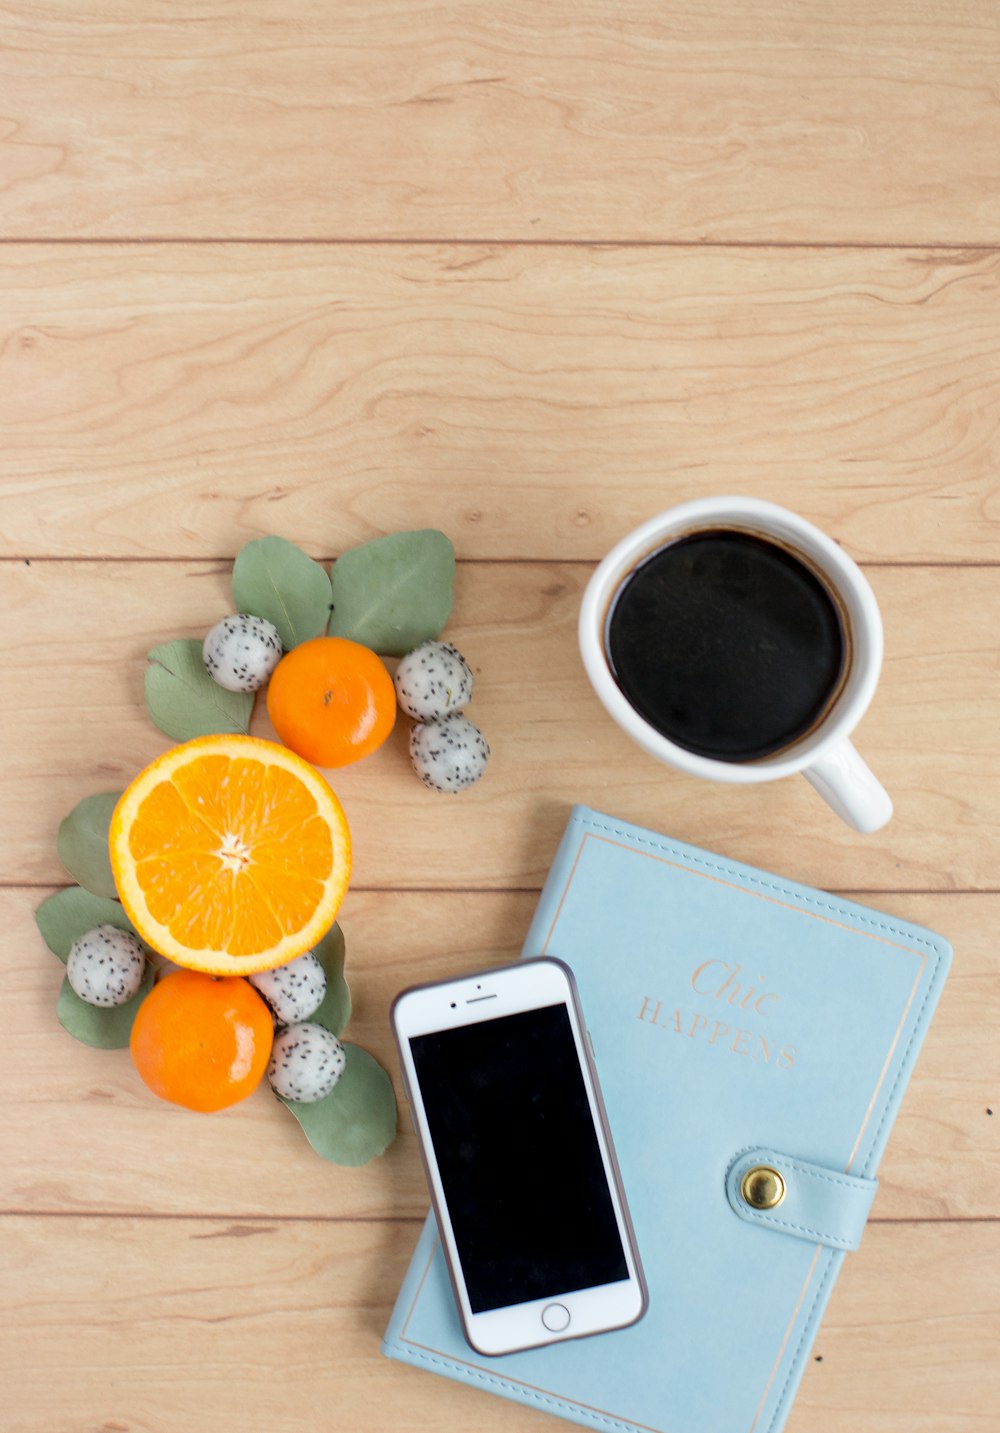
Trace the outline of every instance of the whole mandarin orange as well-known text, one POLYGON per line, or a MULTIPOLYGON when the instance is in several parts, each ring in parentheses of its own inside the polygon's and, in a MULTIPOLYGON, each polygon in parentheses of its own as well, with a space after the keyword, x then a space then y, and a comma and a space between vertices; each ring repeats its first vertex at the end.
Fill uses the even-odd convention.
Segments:
POLYGON ((321 767, 339 767, 363 758, 378 748, 390 734, 397 716, 394 683, 381 659, 367 647, 341 637, 319 637, 300 644, 285 655, 274 670, 267 689, 267 711, 281 741, 295 753, 321 767))
POLYGON ((154 1095, 197 1112, 217 1111, 249 1096, 259 1083, 267 1067, 273 1042, 273 1020, 267 1005, 255 989, 242 977, 216 978, 198 971, 178 970, 163 977, 140 1005, 131 1030, 130 1050, 137 1072, 154 1095))

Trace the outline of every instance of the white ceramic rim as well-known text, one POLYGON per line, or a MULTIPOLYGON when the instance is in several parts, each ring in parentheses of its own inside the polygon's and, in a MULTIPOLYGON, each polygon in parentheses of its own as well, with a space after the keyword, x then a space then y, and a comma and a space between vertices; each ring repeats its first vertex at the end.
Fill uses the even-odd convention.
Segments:
POLYGON ((608 713, 637 743, 660 761, 693 775, 737 784, 750 784, 779 778, 805 770, 850 736, 870 703, 878 681, 883 655, 883 628, 877 602, 865 575, 839 545, 808 521, 779 505, 750 497, 721 496, 684 503, 655 516, 623 538, 598 565, 587 584, 581 604, 578 633, 581 656, 591 684, 608 713), (698 755, 672 742, 649 725, 630 704, 616 684, 605 652, 604 631, 610 604, 627 574, 669 538, 693 529, 715 525, 734 527, 776 538, 796 549, 820 570, 846 611, 850 631, 851 661, 844 686, 823 722, 803 739, 777 755, 743 763, 730 763, 698 755))

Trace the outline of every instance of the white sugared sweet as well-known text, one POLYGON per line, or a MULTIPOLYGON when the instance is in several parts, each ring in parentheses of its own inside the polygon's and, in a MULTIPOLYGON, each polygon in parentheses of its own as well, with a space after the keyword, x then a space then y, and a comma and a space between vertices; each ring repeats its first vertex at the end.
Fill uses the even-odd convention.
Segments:
POLYGON ((81 1000, 96 1007, 110 1008, 122 1005, 136 995, 141 985, 146 963, 146 948, 137 937, 110 924, 102 924, 73 941, 67 960, 67 978, 72 989, 81 1000))
POLYGON ((344 1046, 331 1032, 315 1023, 299 1022, 279 1031, 274 1041, 267 1077, 274 1092, 282 1098, 302 1103, 312 1103, 320 1100, 330 1093, 342 1075, 346 1062, 344 1046))
POLYGON ((472 671, 461 654, 453 645, 435 640, 423 642, 400 660, 394 680, 399 705, 406 715, 418 721, 433 720, 462 709, 471 699, 474 679, 472 671))
POLYGON ((230 691, 247 693, 256 691, 266 682, 283 655, 282 643, 276 628, 264 618, 241 613, 223 617, 208 633, 203 642, 203 660, 208 671, 217 684, 230 691))
POLYGON ((456 712, 442 718, 415 725, 410 732, 410 752, 411 762, 420 779, 430 788, 442 792, 457 792, 470 786, 482 776, 489 757, 489 746, 479 729, 462 714, 456 712))
POLYGON ((318 1008, 326 995, 327 984, 324 969, 316 955, 311 950, 285 965, 251 975, 247 978, 263 997, 279 1024, 288 1025, 307 1020, 318 1008))

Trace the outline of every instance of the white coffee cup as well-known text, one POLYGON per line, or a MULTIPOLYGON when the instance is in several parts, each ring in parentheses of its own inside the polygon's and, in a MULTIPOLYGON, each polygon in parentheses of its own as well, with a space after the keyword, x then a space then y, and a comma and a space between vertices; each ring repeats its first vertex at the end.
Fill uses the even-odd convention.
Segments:
POLYGON ((585 669, 600 700, 617 723, 653 757, 687 774, 743 785, 772 780, 801 772, 840 817, 859 832, 872 832, 886 824, 892 813, 891 799, 848 739, 872 700, 880 671, 883 649, 882 623, 874 594, 860 569, 832 540, 806 520, 775 504, 745 497, 716 497, 684 503, 653 518, 625 537, 598 565, 585 590, 579 618, 579 643, 585 669), (611 607, 625 580, 647 558, 678 537, 708 528, 737 529, 777 541, 820 574, 836 599, 848 629, 849 664, 841 689, 819 723, 798 741, 771 756, 739 762, 718 760, 691 752, 660 733, 637 712, 616 683, 606 651, 606 628, 611 607))

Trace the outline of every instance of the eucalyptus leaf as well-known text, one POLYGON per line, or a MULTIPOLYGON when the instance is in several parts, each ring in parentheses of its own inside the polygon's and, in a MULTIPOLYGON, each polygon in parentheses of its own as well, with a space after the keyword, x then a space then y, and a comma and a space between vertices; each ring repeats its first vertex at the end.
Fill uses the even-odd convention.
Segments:
POLYGON ((314 1150, 323 1157, 337 1164, 354 1167, 364 1164, 384 1151, 396 1136, 396 1101, 389 1076, 373 1057, 358 1046, 345 1042, 346 1066, 333 1090, 321 1100, 312 1104, 282 1100, 298 1121, 314 1150))
POLYGON ((57 1002, 57 1015, 64 1028, 79 1041, 95 1048, 114 1049, 128 1047, 134 1019, 140 1005, 152 987, 155 976, 153 965, 147 961, 139 991, 127 1003, 114 1007, 96 1007, 80 999, 69 984, 68 978, 64 978, 57 1002))
POLYGON ((49 949, 65 964, 72 944, 76 939, 102 924, 111 924, 132 934, 138 934, 118 901, 98 896, 76 885, 57 892, 42 902, 35 912, 36 924, 49 949))
POLYGON ((247 543, 236 556, 232 577, 232 591, 237 610, 266 619, 276 627, 286 651, 324 632, 331 604, 331 585, 326 570, 290 541, 276 536, 269 536, 247 543))
POLYGON ((339 924, 335 924, 313 948, 326 976, 326 993, 318 1009, 308 1017, 311 1022, 319 1024, 338 1037, 349 1021, 351 1010, 351 996, 344 974, 345 952, 345 940, 339 924))
POLYGON ((352 639, 383 655, 402 656, 424 641, 438 636, 450 616, 455 566, 454 547, 442 532, 431 529, 391 534, 344 553, 333 566, 331 579, 333 607, 327 629, 330 635, 352 639))
POLYGON ((108 835, 111 818, 121 792, 104 792, 85 797, 60 824, 57 839, 57 852, 63 865, 82 887, 97 896, 116 897, 116 889, 110 864, 108 835))
POLYGON ((196 639, 183 639, 157 646, 150 652, 145 681, 146 704, 154 724, 167 735, 179 741, 216 733, 248 733, 254 698, 252 693, 231 692, 218 685, 207 672, 202 655, 203 643, 196 639))

